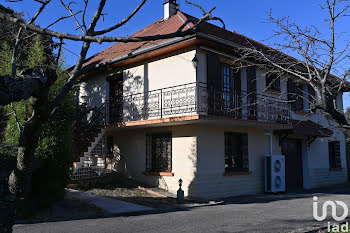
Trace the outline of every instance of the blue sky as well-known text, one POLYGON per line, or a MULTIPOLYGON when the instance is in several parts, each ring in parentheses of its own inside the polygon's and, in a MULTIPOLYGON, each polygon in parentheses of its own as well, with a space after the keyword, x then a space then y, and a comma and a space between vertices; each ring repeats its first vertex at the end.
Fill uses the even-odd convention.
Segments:
MULTIPOLYGON (((271 36, 274 26, 266 22, 267 17, 266 13, 271 10, 275 17, 289 16, 294 21, 301 26, 314 25, 322 29, 326 27, 325 23, 322 19, 325 13, 319 8, 322 1, 304 0, 252 0, 248 1, 228 0, 191 0, 201 5, 207 10, 214 6, 217 7, 213 14, 215 16, 221 17, 224 21, 228 30, 232 30, 262 42, 268 45, 267 39, 271 36)), ((127 24, 116 31, 108 34, 111 36, 123 36, 130 35, 136 31, 148 25, 163 16, 163 0, 148 0, 147 2, 137 15, 127 24)), ((99 28, 103 28, 119 21, 129 14, 141 0, 132 0, 124 1, 108 0, 106 7, 104 21, 99 24, 99 28)), ((36 22, 41 26, 46 26, 60 16, 69 14, 63 8, 58 0, 52 0, 46 10, 36 22)), ((39 5, 32 0, 24 0, 23 2, 13 3, 0 3, 13 8, 18 11, 23 11, 27 18, 34 15, 39 5)), ((78 57, 74 54, 79 54, 81 43, 66 41, 65 50, 68 65, 72 65, 78 57)), ((56 24, 52 29, 59 31, 64 31, 72 33, 79 34, 73 21, 69 19, 56 24)), ((193 7, 186 4, 184 0, 180 0, 180 9, 184 12, 199 17, 201 16, 201 11, 193 7)), ((88 57, 109 46, 109 42, 100 45, 95 43, 91 47, 88 57)), ((96 0, 90 0, 91 4, 87 14, 87 19, 91 17, 98 1, 96 0)), ((349 32, 349 28, 345 28, 350 22, 348 18, 347 21, 339 25, 338 31, 345 32, 349 32)), ((344 107, 350 106, 350 95, 344 95, 344 107)), ((77 11, 82 7, 79 3, 82 0, 75 0, 78 4, 73 5, 77 11)))

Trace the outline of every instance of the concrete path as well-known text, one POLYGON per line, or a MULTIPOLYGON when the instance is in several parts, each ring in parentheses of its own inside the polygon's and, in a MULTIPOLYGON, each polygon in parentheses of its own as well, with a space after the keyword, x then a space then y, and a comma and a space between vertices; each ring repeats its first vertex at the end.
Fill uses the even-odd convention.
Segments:
POLYGON ((65 199, 77 199, 84 202, 95 205, 96 206, 112 214, 118 214, 136 212, 143 211, 152 210, 152 208, 147 207, 131 203, 109 198, 98 196, 91 194, 74 190, 68 188, 65 199))

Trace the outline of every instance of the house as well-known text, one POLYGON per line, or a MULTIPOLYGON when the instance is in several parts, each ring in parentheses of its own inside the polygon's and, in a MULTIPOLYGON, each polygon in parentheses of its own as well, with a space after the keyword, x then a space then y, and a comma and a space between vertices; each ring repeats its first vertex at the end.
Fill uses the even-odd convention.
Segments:
MULTIPOLYGON (((306 83, 296 82, 292 76, 270 74, 249 61, 243 61, 246 66, 236 66, 232 48, 244 45, 247 41, 261 46, 265 46, 236 32, 231 32, 206 22, 201 24, 195 34, 179 38, 167 39, 149 42, 117 43, 89 58, 84 65, 85 72, 80 76, 79 104, 95 108, 87 115, 91 122, 100 121, 99 129, 94 131, 91 143, 81 143, 84 150, 80 151, 80 159, 75 164, 76 171, 87 166, 112 169, 128 177, 175 192, 179 189, 178 180, 183 179, 182 187, 186 196, 206 198, 215 198, 260 193, 264 193, 264 156, 268 154, 285 155, 286 174, 285 179, 287 191, 313 188, 347 181, 347 169, 344 136, 338 129, 328 127, 329 121, 317 111, 312 112, 309 105, 313 102, 308 100, 313 94, 306 83), (291 97, 286 93, 296 93, 300 97, 291 97)), ((137 32, 132 36, 144 36, 169 33, 194 27, 190 16, 176 9, 176 1, 169 0, 164 3, 164 17, 137 32)), ((343 109, 342 91, 336 97, 337 108, 343 109)), ((84 137, 79 137, 83 141, 89 141, 84 137)))

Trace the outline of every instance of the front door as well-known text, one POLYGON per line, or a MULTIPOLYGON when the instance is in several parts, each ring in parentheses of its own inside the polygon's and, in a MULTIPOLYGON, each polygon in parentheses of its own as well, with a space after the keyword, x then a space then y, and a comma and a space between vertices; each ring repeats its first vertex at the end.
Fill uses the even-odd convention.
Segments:
POLYGON ((284 139, 282 142, 282 153, 285 157, 285 173, 286 191, 289 192, 299 191, 302 190, 303 186, 303 179, 302 156, 302 145, 301 140, 297 139, 284 139))
POLYGON ((122 122, 123 104, 123 73, 119 73, 117 74, 109 77, 108 80, 110 84, 109 86, 110 88, 109 111, 109 119, 110 123, 122 122))

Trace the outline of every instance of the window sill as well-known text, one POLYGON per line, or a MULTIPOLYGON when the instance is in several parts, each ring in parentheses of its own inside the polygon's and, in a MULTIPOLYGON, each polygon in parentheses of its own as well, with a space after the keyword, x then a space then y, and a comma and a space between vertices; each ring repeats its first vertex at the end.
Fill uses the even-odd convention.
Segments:
POLYGON ((224 172, 224 176, 235 176, 246 175, 250 175, 253 173, 250 171, 238 171, 234 172, 224 172))
POLYGON ((329 171, 342 171, 342 168, 329 168, 329 171))
POLYGON ((142 173, 146 176, 174 176, 174 173, 170 172, 144 172, 142 173))
POLYGON ((270 89, 266 89, 265 92, 276 95, 282 95, 282 92, 277 90, 270 89))

